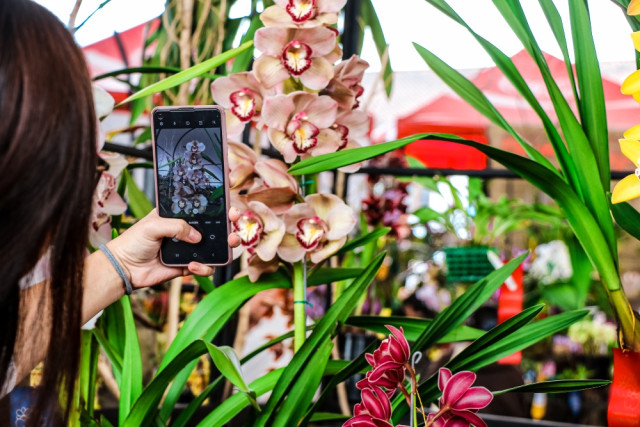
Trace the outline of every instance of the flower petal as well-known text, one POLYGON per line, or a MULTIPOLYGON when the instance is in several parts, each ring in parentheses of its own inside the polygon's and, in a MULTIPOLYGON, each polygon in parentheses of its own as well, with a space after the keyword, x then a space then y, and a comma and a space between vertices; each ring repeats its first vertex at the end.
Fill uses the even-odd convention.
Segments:
POLYGON ((296 39, 310 46, 312 50, 312 57, 322 57, 332 52, 336 45, 336 33, 328 28, 326 27, 319 27, 315 28, 296 32, 296 39))
MULTIPOLYGON (((450 419, 462 419, 467 422, 460 425, 466 427, 470 425, 477 427, 487 427, 487 425, 476 413, 469 411, 465 411, 451 410, 451 414, 454 416, 450 419)), ((447 426, 450 424, 444 424, 447 426)), ((461 424, 457 424, 457 426, 461 424)))
POLYGON ((391 407, 389 399, 383 391, 378 387, 376 387, 363 389, 361 393, 362 402, 368 413, 375 418, 384 420, 388 420, 391 415, 391 407))
POLYGON ((246 126, 246 123, 241 121, 238 117, 229 110, 225 110, 225 121, 227 137, 230 139, 239 139, 246 126))
POLYGON ((306 111, 309 121, 313 123, 317 127, 321 129, 330 127, 335 122, 337 115, 337 102, 330 97, 325 95, 320 96, 315 96, 309 98, 309 102, 306 107, 306 111))
POLYGON ((478 410, 483 408, 487 406, 493 400, 493 396, 491 392, 484 387, 471 387, 455 404, 455 409, 460 410, 478 410))
POLYGON ((262 120, 267 127, 276 129, 280 131, 284 131, 290 119, 296 108, 296 105, 292 96, 280 95, 275 95, 277 96, 270 97, 265 100, 262 112, 262 120))
POLYGON ((273 146, 283 155, 285 162, 292 163, 298 156, 293 147, 291 140, 285 133, 274 128, 269 127, 268 130, 268 137, 273 146))
POLYGON ((116 191, 112 191, 109 195, 104 201, 104 206, 102 211, 110 215, 118 215, 123 213, 127 210, 127 205, 121 197, 116 191))
POLYGON ((476 379, 475 373, 468 371, 463 371, 457 373, 451 377, 444 388, 442 397, 443 397, 445 403, 451 407, 454 407, 456 403, 468 390, 476 379))
MULTIPOLYGON (((622 153, 630 160, 634 163, 636 167, 640 167, 639 161, 640 159, 640 141, 632 139, 620 139, 619 142, 622 153)), ((634 128, 633 128, 624 133, 631 132, 634 128)))
POLYGON ((640 70, 637 70, 628 76, 623 82, 621 86, 621 92, 624 94, 630 95, 640 91, 640 70))
POLYGON ((384 325, 393 335, 397 341, 400 345, 403 355, 400 357, 408 359, 410 355, 410 350, 409 345, 404 334, 402 327, 399 329, 391 325, 384 325))
POLYGON ((346 241, 346 237, 338 240, 331 240, 326 243, 322 248, 311 253, 310 257, 311 261, 315 264, 319 263, 334 254, 343 246, 346 241))
POLYGON ((340 137, 336 132, 331 129, 322 129, 319 133, 317 137, 318 144, 309 152, 308 157, 313 157, 318 156, 323 154, 332 153, 338 150, 342 142, 340 137))
POLYGON ((276 257, 271 261, 266 262, 254 255, 249 259, 248 268, 248 274, 251 282, 255 282, 259 279, 262 274, 267 274, 272 273, 278 270, 279 266, 279 261, 276 257))
POLYGON ((268 159, 257 162, 254 167, 255 171, 262 179, 264 184, 268 187, 289 187, 297 192, 298 188, 297 180, 287 173, 288 168, 285 163, 277 159, 268 159))
POLYGON ((286 10, 276 5, 272 5, 264 10, 261 14, 260 17, 261 20, 266 27, 294 27, 295 25, 290 15, 286 11, 286 10))
POLYGON ((324 13, 339 12, 346 4, 346 0, 322 0, 318 2, 318 13, 324 13))
POLYGON ((299 243, 295 235, 286 233, 284 236, 277 251, 278 256, 283 260, 287 262, 294 262, 302 260, 306 252, 299 243))
POLYGON ((225 108, 231 108, 232 104, 230 100, 230 95, 239 89, 234 83, 230 77, 220 77, 214 81, 211 85, 211 90, 212 96, 216 103, 220 105, 225 108))
POLYGON ((312 194, 305 197, 305 202, 314 210, 316 215, 321 219, 326 221, 329 214, 335 207, 340 205, 344 205, 342 199, 335 195, 331 194, 322 194, 318 193, 316 194, 312 194))
POLYGON ((92 84, 92 90, 94 102, 94 106, 97 118, 101 119, 105 117, 110 114, 113 110, 115 105, 115 101, 113 97, 104 89, 96 84, 92 84))
POLYGON ((307 203, 300 203, 295 205, 284 214, 284 221, 287 233, 295 234, 298 230, 297 223, 302 219, 315 217, 316 213, 311 206, 307 203))
POLYGON ((255 60, 253 70, 258 80, 268 89, 273 87, 289 78, 289 74, 282 64, 280 60, 272 56, 263 55, 255 60))
POLYGON ((257 30, 254 37, 255 48, 265 55, 273 57, 278 57, 281 53, 287 41, 287 37, 288 33, 286 29, 274 27, 265 27, 257 30))
POLYGON ((280 220, 279 228, 263 235, 259 243, 255 247, 256 254, 264 261, 271 261, 276 255, 279 244, 280 244, 285 233, 284 225, 280 220))
POLYGON ((331 64, 324 58, 313 58, 311 61, 311 67, 299 76, 301 82, 308 88, 314 90, 320 90, 326 87, 334 74, 334 70, 331 64))
POLYGON ((632 0, 629 4, 627 8, 627 14, 631 16, 634 16, 640 14, 640 0, 632 0))
POLYGON ((624 132, 623 137, 624 135, 624 139, 627 139, 640 140, 640 125, 636 125, 624 132))
POLYGON ((640 197, 640 181, 635 174, 631 174, 624 178, 615 185, 612 195, 611 200, 614 204, 628 201, 635 198, 640 197))
POLYGON ((273 188, 260 187, 257 189, 252 189, 250 193, 244 195, 236 196, 241 200, 245 201, 247 203, 251 201, 258 201, 263 203, 269 207, 275 214, 281 214, 290 209, 293 204, 297 194, 297 192, 287 187, 273 188))
POLYGON ((463 419, 455 417, 453 417, 449 419, 443 424, 443 427, 470 427, 470 424, 463 419))
POLYGON ((636 51, 640 51, 640 31, 636 31, 636 32, 631 33, 631 37, 636 51))
POLYGON ((337 240, 347 236, 349 232, 351 232, 357 222, 355 214, 352 208, 345 204, 341 204, 334 207, 326 217, 326 222, 329 227, 326 237, 329 240, 337 240))

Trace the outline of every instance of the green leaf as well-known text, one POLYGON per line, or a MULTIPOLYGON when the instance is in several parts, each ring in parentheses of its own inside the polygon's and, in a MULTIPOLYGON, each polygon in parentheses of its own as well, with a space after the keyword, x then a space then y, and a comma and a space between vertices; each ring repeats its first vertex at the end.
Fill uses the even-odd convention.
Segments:
MULTIPOLYGON (((442 0, 426 0, 468 30, 490 56, 496 65, 504 74, 537 114, 541 120, 546 133, 551 143, 563 173, 567 177, 574 188, 579 188, 577 171, 574 163, 568 152, 564 142, 561 137, 556 127, 540 104, 523 77, 517 69, 510 58, 492 44, 475 32, 447 3, 442 0)), ((542 2, 540 3, 550 4, 552 8, 554 7, 551 2, 542 2)), ((577 194, 581 195, 580 189, 577 194)), ((570 63, 568 67, 572 70, 570 63)))
POLYGON ((271 425, 291 426, 296 425, 308 408, 321 382, 328 361, 334 344, 328 335, 321 344, 316 349, 309 360, 309 363, 304 367, 300 373, 299 378, 304 380, 295 381, 289 392, 288 396, 279 407, 271 425))
POLYGON ((203 276, 193 275, 194 278, 200 287, 202 289, 208 294, 212 292, 215 288, 212 278, 208 276, 203 276))
MULTIPOLYGON (((217 407, 198 424, 198 427, 220 427, 226 424, 239 414, 243 408, 247 407, 250 403, 246 395, 241 393, 236 393, 224 401, 217 407)), ((249 384, 249 387, 255 391, 256 396, 260 396, 272 390, 281 376, 285 368, 280 368, 266 374, 249 384)), ((324 375, 334 375, 346 366, 345 361, 329 361, 324 375)))
POLYGON ((181 71, 181 69, 176 67, 160 66, 147 65, 145 66, 135 67, 131 67, 117 70, 95 76, 92 80, 95 81, 111 77, 116 77, 125 74, 135 74, 139 73, 144 74, 151 74, 164 73, 171 74, 176 73, 181 71))
MULTIPOLYGON (((390 331, 384 326, 389 324, 398 327, 402 327, 406 338, 410 341, 414 341, 428 328, 432 325, 433 321, 430 319, 414 318, 401 316, 391 316, 387 317, 373 316, 351 316, 346 320, 345 324, 356 327, 362 328, 376 333, 388 335, 390 331)), ((473 341, 482 335, 484 331, 469 327, 464 325, 460 325, 444 336, 438 342, 439 344, 464 341, 473 341)))
POLYGON ((361 15, 366 25, 370 28, 376 48, 384 69, 382 75, 385 91, 388 98, 391 94, 392 86, 392 70, 388 52, 388 45, 385 38, 383 30, 371 0, 362 0, 361 5, 361 15))
POLYGON ((381 238, 386 235, 391 231, 392 228, 384 227, 383 228, 377 229, 369 233, 365 234, 347 242, 335 255, 340 255, 349 252, 354 251, 355 249, 363 246, 370 242, 377 242, 381 238))
MULTIPOLYGON (((515 0, 508 2, 493 0, 494 4, 521 41, 538 66, 554 106, 560 126, 564 135, 571 155, 576 165, 579 178, 575 185, 579 185, 581 189, 579 193, 583 195, 587 207, 598 222, 604 236, 607 247, 613 260, 617 264, 617 249, 615 235, 604 191, 609 185, 608 180, 605 188, 600 180, 601 171, 588 137, 559 88, 556 81, 552 75, 542 52, 536 41, 530 28, 519 1, 515 0)), ((583 93, 583 104, 588 102, 583 93)), ((597 102, 594 98, 591 102, 597 102)))
POLYGON ((225 63, 249 48, 253 45, 253 41, 249 41, 244 43, 237 48, 228 51, 200 63, 169 77, 144 88, 137 92, 117 105, 120 106, 136 99, 172 88, 199 76, 225 63))
POLYGON ((527 252, 512 260, 499 269, 495 270, 485 277, 473 285, 463 294, 436 316, 430 326, 423 331, 414 342, 413 351, 422 351, 432 346, 463 322, 489 298, 491 297, 524 260, 528 254, 527 252))
POLYGON ((127 198, 130 210, 137 219, 143 219, 153 208, 153 206, 146 196, 138 187, 129 171, 125 168, 122 172, 122 179, 125 180, 127 193, 127 198))
POLYGON ((496 396, 511 392, 547 393, 564 393, 573 391, 577 391, 606 386, 612 383, 609 380, 588 379, 590 380, 558 380, 532 383, 498 391, 491 392, 496 396))
POLYGON ((617 224, 624 230, 636 239, 640 240, 640 213, 632 206, 626 202, 615 204, 610 204, 611 211, 617 224))
POLYGON ((123 309, 125 329, 124 328, 125 343, 122 366, 122 374, 119 386, 120 391, 119 410, 119 419, 122 424, 129 413, 133 404, 142 392, 142 363, 140 349, 129 296, 124 296, 120 301, 123 309))
POLYGON ((415 48, 419 54, 427 64, 449 87, 474 108, 495 124, 508 132, 514 137, 530 158, 536 161, 551 171, 557 173, 555 167, 541 153, 522 138, 511 126, 494 106, 490 102, 484 94, 470 81, 460 73, 451 67, 431 52, 418 44, 414 43, 415 48))
POLYGON ((299 375, 318 348, 335 330, 336 322, 343 323, 354 308, 362 295, 375 276, 386 254, 382 253, 376 257, 331 306, 316 326, 313 331, 297 352, 281 376, 263 410, 255 422, 254 426, 261 426, 272 425, 272 420, 285 397, 289 399, 295 398, 289 392, 299 375))
POLYGON ((117 379, 122 373, 122 366, 123 362, 122 357, 113 346, 107 339, 102 331, 98 328, 94 328, 92 331, 98 342, 111 362, 112 369, 114 370, 114 375, 117 379))
MULTIPOLYGON (((249 70, 250 65, 254 55, 254 48, 252 46, 238 55, 232 65, 231 73, 233 74, 249 70)), ((241 40, 241 44, 253 40, 256 31, 263 26, 262 21, 257 13, 252 19, 249 27, 247 31, 243 36, 241 40)))
POLYGON ((594 44, 593 33, 586 0, 569 1, 569 8, 575 56, 575 64, 579 90, 582 100, 579 105, 582 124, 596 160, 602 187, 608 191, 610 184, 609 144, 608 140, 607 121, 603 87, 599 64, 594 44))
POLYGON ((248 386, 243 378, 241 366, 237 356, 233 348, 226 346, 222 346, 218 347, 207 343, 207 348, 213 362, 216 367, 225 378, 242 392, 246 393, 255 408, 259 409, 254 393, 248 386))
POLYGON ((316 286, 353 278, 361 274, 363 270, 360 268, 321 268, 312 274, 309 274, 307 282, 307 286, 316 286))
POLYGON ((310 420, 310 422, 314 423, 318 423, 334 421, 345 421, 351 417, 342 414, 332 413, 318 412, 314 413, 310 420))
POLYGON ((445 222, 444 219, 444 214, 436 211, 428 207, 423 207, 411 213, 416 216, 417 216, 420 221, 424 223, 431 221, 445 222))

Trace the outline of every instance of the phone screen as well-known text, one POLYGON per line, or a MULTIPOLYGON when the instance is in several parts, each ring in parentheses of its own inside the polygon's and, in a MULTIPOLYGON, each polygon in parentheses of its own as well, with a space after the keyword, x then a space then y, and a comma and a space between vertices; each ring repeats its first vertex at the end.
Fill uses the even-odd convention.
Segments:
POLYGON ((187 265, 191 260, 207 264, 225 264, 229 261, 227 205, 225 187, 225 169, 223 152, 226 148, 223 139, 221 111, 214 108, 181 108, 174 110, 159 109, 153 112, 156 169, 157 203, 160 216, 171 218, 180 218, 185 220, 202 234, 202 240, 197 244, 190 244, 174 239, 164 239, 161 249, 162 262, 169 265, 187 265))

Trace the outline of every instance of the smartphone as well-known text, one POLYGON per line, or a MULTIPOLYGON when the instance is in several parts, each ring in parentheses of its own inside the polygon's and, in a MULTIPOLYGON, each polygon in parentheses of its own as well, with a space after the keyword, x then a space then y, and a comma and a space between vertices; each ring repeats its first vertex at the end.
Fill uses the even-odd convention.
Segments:
POLYGON ((232 253, 227 241, 230 230, 228 215, 229 203, 227 148, 224 110, 217 106, 176 106, 172 107, 156 107, 151 113, 156 199, 156 203, 160 217, 184 219, 202 234, 202 240, 196 244, 165 238, 162 243, 160 253, 161 262, 168 266, 187 266, 192 260, 208 265, 226 265, 232 260, 232 253))

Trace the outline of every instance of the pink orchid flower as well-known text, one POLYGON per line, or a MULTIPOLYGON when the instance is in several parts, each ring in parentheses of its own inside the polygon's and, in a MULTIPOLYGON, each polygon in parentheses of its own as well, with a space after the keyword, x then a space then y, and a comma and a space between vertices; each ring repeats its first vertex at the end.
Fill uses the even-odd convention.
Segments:
POLYGON ((226 109, 226 127, 227 135, 231 138, 235 138, 239 136, 244 129, 246 123, 259 119, 263 103, 265 97, 275 94, 275 90, 266 88, 260 84, 254 75, 250 72, 243 72, 234 74, 216 79, 211 85, 212 96, 216 103, 220 105, 226 109))
POLYGON ((337 23, 339 13, 346 3, 346 0, 275 0, 275 5, 269 7, 262 13, 260 17, 264 25, 268 27, 290 27, 309 28, 327 25, 332 25, 337 23))
POLYGON ((260 278, 262 274, 267 274, 276 272, 279 268, 280 260, 277 256, 269 261, 264 261, 256 254, 252 254, 248 259, 247 273, 251 282, 256 282, 260 278))
POLYGON ((338 102, 340 110, 352 110, 359 106, 359 98, 364 91, 361 83, 365 70, 370 66, 367 62, 361 59, 357 55, 353 55, 349 60, 343 61, 334 67, 334 75, 326 87, 320 93, 328 95, 338 102))
POLYGON ((267 159, 256 162, 254 167, 254 171, 259 179, 254 187, 250 189, 246 195, 240 196, 244 198, 246 202, 254 200, 260 201, 266 205, 276 213, 281 214, 287 211, 293 204, 298 193, 298 183, 295 178, 288 174, 288 166, 282 161, 275 159, 267 159))
POLYGON ((341 144, 340 136, 329 128, 335 123, 337 111, 337 104, 330 97, 303 92, 295 92, 287 95, 277 95, 266 100, 263 112, 263 121, 268 128, 268 137, 276 149, 282 153, 285 162, 292 163, 298 156, 305 158, 326 153, 335 152, 341 144))
POLYGON ((465 426, 486 427, 486 423, 475 413, 480 409, 484 408, 492 401, 493 397, 492 393, 484 387, 470 387, 476 379, 476 375, 472 372, 466 371, 459 372, 454 375, 448 368, 441 368, 439 371, 438 387, 443 393, 439 401, 440 408, 437 414, 430 414, 427 420, 429 424, 438 427, 450 427, 465 426))
POLYGON ((253 70, 258 80, 267 88, 271 88, 285 81, 291 76, 299 79, 302 84, 312 90, 319 90, 324 88, 334 75, 332 64, 340 58, 340 51, 336 49, 336 33, 327 27, 320 27, 307 30, 294 30, 269 27, 259 29, 256 33, 254 38, 255 46, 262 54, 254 63, 253 70))
POLYGON ((251 187, 255 176, 254 167, 259 158, 252 149, 243 143, 229 141, 228 145, 229 179, 230 188, 237 191, 251 187))
POLYGON ((278 247, 285 233, 285 226, 282 220, 267 206, 263 203, 256 201, 251 201, 247 203, 246 209, 233 224, 234 230, 241 240, 241 246, 235 250, 234 256, 238 256, 244 248, 250 255, 256 255, 263 261, 271 261, 276 255, 278 247))
POLYGON ((284 221, 286 229, 286 233, 278 249, 278 254, 280 258, 288 262, 301 261, 308 253, 312 262, 317 264, 338 251, 346 241, 347 235, 353 228, 356 223, 356 219, 353 209, 345 204, 340 197, 330 194, 312 194, 305 197, 305 203, 296 204, 289 211, 284 214, 284 221))
POLYGON ((111 238, 112 233, 110 224, 111 222, 111 215, 119 215, 126 211, 127 205, 117 192, 117 178, 128 163, 122 155, 102 152, 98 154, 110 165, 108 171, 102 173, 94 194, 89 239, 91 245, 96 248, 103 244, 107 243, 111 238))
MULTIPOLYGON (((340 142, 337 150, 358 148, 362 146, 358 141, 366 136, 370 126, 370 121, 368 116, 363 110, 347 110, 338 114, 335 122, 330 128, 339 136, 340 142)), ((343 172, 350 173, 358 171, 364 162, 358 162, 338 169, 343 172)))
POLYGON ((109 115, 113 111, 115 104, 115 100, 106 90, 94 84, 92 86, 92 92, 94 103, 94 107, 97 119, 96 146, 98 151, 102 150, 105 140, 105 133, 101 121, 105 117, 109 115))
POLYGON ((384 389, 389 397, 394 394, 399 384, 403 382, 405 378, 405 370, 403 366, 395 369, 390 368, 380 372, 372 379, 371 375, 372 371, 367 371, 365 378, 359 381, 355 386, 362 391, 365 388, 374 386, 381 387, 384 389))

